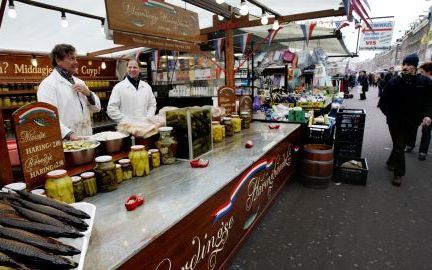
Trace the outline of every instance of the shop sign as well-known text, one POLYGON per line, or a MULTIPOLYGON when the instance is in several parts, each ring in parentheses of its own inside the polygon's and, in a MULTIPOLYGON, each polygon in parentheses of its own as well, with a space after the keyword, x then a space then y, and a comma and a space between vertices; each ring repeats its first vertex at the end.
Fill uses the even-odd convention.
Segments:
MULTIPOLYGON (((41 55, 36 56, 37 66, 32 65, 32 55, 15 55, 9 54, 9 55, 0 55, 0 80, 2 81, 9 82, 15 80, 27 80, 40 81, 49 75, 53 69, 49 55, 39 56, 41 55)), ((78 70, 76 76, 82 79, 116 79, 116 60, 105 60, 105 69, 102 68, 102 60, 96 59, 78 58, 78 70)))
POLYGON ((251 116, 252 114, 252 98, 249 96, 241 96, 239 104, 239 111, 242 112, 246 112, 246 111, 250 113, 251 116))
POLYGON ((141 253, 132 258, 118 269, 150 269, 161 270, 182 269, 186 270, 203 269, 207 270, 224 269, 226 261, 237 246, 251 230, 255 222, 264 212, 289 178, 294 172, 293 157, 299 149, 295 146, 301 137, 298 129, 278 144, 260 159, 247 168, 237 177, 169 230, 145 247, 141 253))
POLYGON ((126 0, 122 1, 114 0, 105 0, 109 29, 145 35, 156 36, 192 42, 200 42, 200 34, 198 14, 177 6, 171 5, 165 2, 153 0, 126 0))
POLYGON ((391 49, 393 32, 394 30, 394 21, 382 21, 378 22, 372 22, 370 23, 372 30, 364 26, 362 32, 360 39, 359 50, 368 50, 372 51, 377 50, 384 50, 391 49))
POLYGON ((22 107, 13 113, 13 118, 17 143, 23 175, 28 188, 32 188, 44 185, 45 180, 45 176, 49 171, 64 167, 64 154, 57 109, 53 106, 49 104, 41 102, 37 102, 22 107))
POLYGON ((225 112, 227 115, 236 114, 236 97, 235 90, 232 88, 228 86, 223 86, 218 89, 218 106, 221 107, 225 108, 225 112))
POLYGON ((113 38, 115 44, 127 45, 128 46, 135 46, 166 50, 184 52, 201 53, 200 46, 194 43, 178 41, 174 40, 169 40, 164 38, 160 38, 140 35, 126 33, 122 32, 114 31, 113 38))

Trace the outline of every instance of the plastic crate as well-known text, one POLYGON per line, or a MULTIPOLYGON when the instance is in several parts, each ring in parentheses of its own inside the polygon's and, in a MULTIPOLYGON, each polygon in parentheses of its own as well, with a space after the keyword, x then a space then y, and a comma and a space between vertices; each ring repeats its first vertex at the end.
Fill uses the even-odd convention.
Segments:
POLYGON ((363 143, 364 129, 360 128, 346 128, 336 127, 335 140, 336 141, 346 141, 350 142, 363 143))
POLYGON ((362 143, 348 142, 344 142, 336 141, 334 147, 334 153, 336 158, 341 157, 353 157, 357 158, 361 157, 362 149, 362 143))
POLYGON ((308 127, 308 134, 307 139, 308 137, 308 143, 323 143, 329 145, 333 145, 334 139, 334 127, 333 125, 327 126, 315 125, 311 125, 313 126, 308 127))
POLYGON ((366 114, 365 110, 361 109, 338 109, 338 110, 336 118, 336 125, 339 126, 342 124, 356 124, 354 125, 363 124, 364 126, 366 118, 366 114))
POLYGON ((367 160, 364 158, 350 158, 338 158, 336 162, 333 178, 335 182, 339 182, 351 184, 362 185, 366 185, 367 182, 368 168, 367 160), (351 168, 341 167, 342 164, 350 160, 354 160, 362 162, 362 168, 351 168))

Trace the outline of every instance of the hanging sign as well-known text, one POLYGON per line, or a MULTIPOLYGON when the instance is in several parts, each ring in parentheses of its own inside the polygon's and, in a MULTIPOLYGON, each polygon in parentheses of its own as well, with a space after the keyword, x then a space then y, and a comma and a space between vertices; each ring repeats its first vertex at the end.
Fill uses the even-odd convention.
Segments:
POLYGON ((153 0, 126 0, 122 1, 114 0, 105 0, 109 29, 114 30, 123 31, 132 33, 162 37, 193 42, 200 42, 200 34, 198 14, 164 2, 153 0))
POLYGON ((391 48, 392 43, 392 39, 394 28, 394 21, 381 21, 379 22, 372 22, 371 24, 372 30, 364 26, 362 32, 359 46, 359 50, 367 50, 371 51, 378 50, 386 50, 391 48))
POLYGON ((22 170, 26 184, 28 189, 44 185, 46 173, 52 170, 64 167, 64 153, 57 108, 47 103, 37 102, 22 107, 13 113, 13 118, 17 143, 21 164, 22 170))
POLYGON ((232 88, 228 86, 223 86, 218 89, 218 106, 221 107, 225 108, 225 111, 226 115, 236 114, 236 97, 235 90, 232 88))

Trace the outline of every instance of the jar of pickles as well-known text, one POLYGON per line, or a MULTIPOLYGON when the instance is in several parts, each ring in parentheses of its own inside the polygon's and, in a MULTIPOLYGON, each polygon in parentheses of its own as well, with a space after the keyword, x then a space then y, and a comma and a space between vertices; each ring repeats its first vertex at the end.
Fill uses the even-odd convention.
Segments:
POLYGON ((233 131, 235 133, 237 133, 241 131, 241 127, 242 123, 241 125, 242 120, 240 119, 239 115, 232 115, 233 131))
POLYGON ((150 170, 148 157, 148 153, 145 149, 145 145, 135 145, 133 146, 132 146, 128 156, 131 162, 133 170, 133 176, 139 176, 139 177, 148 175, 150 174, 150 170))
POLYGON ((222 119, 222 123, 225 127, 225 134, 227 137, 232 136, 233 136, 234 132, 233 129, 233 125, 232 118, 230 117, 223 117, 222 119))
POLYGON ((11 102, 10 101, 11 106, 17 106, 18 104, 16 97, 12 97, 10 98, 11 102))
POLYGON ((97 185, 96 181, 95 174, 94 172, 85 172, 80 175, 82 179, 82 181, 84 188, 85 196, 87 197, 91 197, 97 194, 97 185))
POLYGON ((116 164, 115 173, 116 171, 116 179, 118 184, 120 184, 123 180, 123 172, 120 164, 116 164))
POLYGON ((244 112, 240 112, 240 117, 242 120, 242 129, 249 129, 250 127, 251 120, 251 116, 249 112, 247 111, 242 111, 244 112))
POLYGON ((121 166, 123 174, 123 181, 131 179, 133 175, 133 171, 132 166, 129 159, 122 159, 118 161, 121 166))
POLYGON ((73 186, 75 201, 82 201, 85 197, 85 193, 83 184, 82 179, 80 176, 73 176, 71 177, 73 186))
POLYGON ((100 156, 95 158, 96 165, 94 169, 98 190, 102 192, 108 192, 117 189, 118 185, 116 178, 115 169, 115 164, 112 160, 112 156, 106 155, 104 156, 100 156))
POLYGON ((46 195, 51 198, 67 203, 71 203, 75 202, 73 187, 71 178, 67 174, 66 170, 61 169, 59 170, 54 170, 47 173, 47 178, 45 184, 46 195))
POLYGON ((160 167, 160 153, 158 149, 151 149, 147 152, 149 152, 149 161, 152 168, 155 168, 160 167))
POLYGON ((223 132, 222 128, 223 126, 217 121, 212 121, 212 133, 213 143, 221 142, 223 139, 223 132))
POLYGON ((171 127, 160 127, 159 129, 159 133, 160 137, 156 144, 160 152, 161 156, 161 162, 166 165, 175 163, 176 159, 176 157, 177 141, 171 135, 171 131, 174 129, 171 127))
POLYGON ((10 97, 7 97, 3 98, 3 103, 4 107, 8 107, 11 106, 11 102, 10 97))

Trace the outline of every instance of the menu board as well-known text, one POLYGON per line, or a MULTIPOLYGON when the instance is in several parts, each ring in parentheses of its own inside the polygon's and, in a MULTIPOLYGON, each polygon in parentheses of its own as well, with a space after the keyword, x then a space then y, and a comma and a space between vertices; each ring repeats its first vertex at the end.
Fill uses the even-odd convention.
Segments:
POLYGON ((43 185, 45 182, 45 176, 49 171, 64 167, 64 153, 57 108, 49 104, 41 102, 37 102, 22 107, 13 113, 13 118, 17 143, 24 179, 29 189, 43 185))
POLYGON ((218 89, 218 106, 221 107, 225 108, 225 111, 226 115, 236 114, 236 99, 235 90, 232 88, 228 86, 223 86, 218 89))

